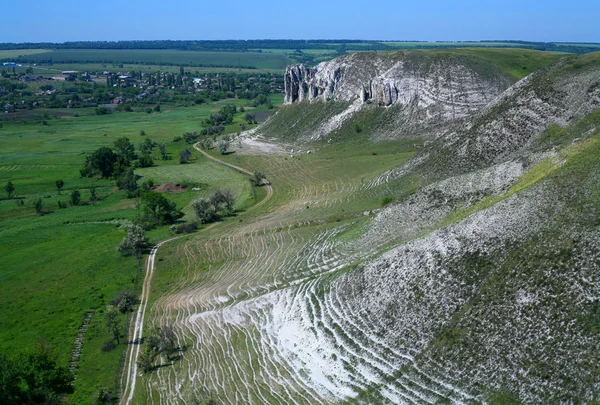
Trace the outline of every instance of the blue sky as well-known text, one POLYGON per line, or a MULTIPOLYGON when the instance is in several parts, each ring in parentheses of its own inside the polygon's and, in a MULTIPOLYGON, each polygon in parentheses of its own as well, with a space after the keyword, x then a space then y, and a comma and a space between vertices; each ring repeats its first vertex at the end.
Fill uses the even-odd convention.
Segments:
POLYGON ((117 1, 111 0, 96 1, 66 0, 55 2, 32 0, 22 2, 3 0, 0 8, 2 15, 0 42, 58 42, 84 40, 215 39, 357 39, 455 41, 501 39, 540 41, 555 41, 600 42, 600 1, 583 0, 569 1, 519 1, 509 0, 489 2, 469 0, 453 1, 342 1, 312 0, 290 1, 244 1, 232 0, 218 1, 184 0, 180 1, 132 0, 117 1))

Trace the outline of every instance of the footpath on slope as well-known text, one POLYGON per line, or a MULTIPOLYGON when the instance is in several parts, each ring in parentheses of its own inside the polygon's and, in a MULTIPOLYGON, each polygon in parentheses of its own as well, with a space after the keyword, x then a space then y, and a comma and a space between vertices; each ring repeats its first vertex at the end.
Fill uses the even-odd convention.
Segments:
MULTIPOLYGON (((120 378, 125 380, 125 388, 122 392, 119 403, 121 405, 129 405, 133 398, 136 384, 137 366, 137 362, 141 348, 144 318, 149 298, 152 278, 154 271, 154 265, 156 253, 161 246, 166 243, 183 237, 188 235, 184 235, 160 241, 152 250, 146 262, 146 270, 142 288, 142 292, 134 326, 132 338, 129 342, 130 348, 126 356, 126 360, 124 368, 124 375, 120 378)), ((212 156, 201 149, 196 142, 194 148, 208 158, 218 163, 229 167, 244 174, 253 176, 253 173, 245 169, 223 161, 212 156)), ((266 197, 252 207, 253 208, 260 206, 270 200, 273 194, 273 190, 271 185, 267 183, 265 185, 267 192, 266 197)), ((204 231, 218 225, 220 223, 214 223, 209 226, 202 229, 204 231)))
MULTIPOLYGON (((247 175, 254 176, 252 172, 240 167, 223 161, 209 154, 203 150, 199 147, 199 143, 195 143, 193 146, 197 151, 201 153, 206 157, 220 164, 227 166, 247 175)), ((273 192, 271 185, 265 182, 266 191, 267 189, 267 194, 264 199, 257 203, 254 207, 257 207, 265 203, 272 198, 273 192)))

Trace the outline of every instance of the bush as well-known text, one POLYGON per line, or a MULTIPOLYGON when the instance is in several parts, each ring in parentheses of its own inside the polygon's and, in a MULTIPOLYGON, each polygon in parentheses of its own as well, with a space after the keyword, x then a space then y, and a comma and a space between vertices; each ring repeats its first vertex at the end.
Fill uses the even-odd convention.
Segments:
POLYGON ((127 236, 124 237, 121 243, 118 248, 119 251, 128 254, 133 254, 138 257, 141 255, 141 249, 147 244, 147 240, 145 236, 145 231, 141 226, 137 225, 133 225, 129 227, 127 232, 127 236))
POLYGON ((42 215, 42 205, 43 207, 42 199, 40 198, 38 198, 34 200, 33 205, 35 209, 37 215, 42 215))
POLYGON ((108 108, 103 106, 98 106, 100 107, 95 108, 95 114, 98 115, 105 115, 110 114, 112 113, 111 109, 108 108))
POLYGON ((110 304, 116 306, 122 314, 133 311, 133 309, 137 301, 136 295, 130 291, 121 291, 117 293, 117 294, 110 304))
POLYGON ((172 232, 176 234, 181 234, 190 233, 196 230, 197 230, 198 226, 197 223, 193 222, 190 223, 188 222, 182 224, 174 225, 171 228, 171 232, 172 232))
POLYGON ((381 206, 383 207, 394 201, 394 197, 390 196, 385 196, 387 197, 382 198, 381 202, 381 206))
POLYGON ((138 160, 138 166, 143 168, 146 167, 152 167, 154 164, 152 156, 148 154, 143 154, 145 155, 140 156, 138 160))
POLYGON ((70 201, 71 205, 76 206, 78 206, 80 203, 81 199, 81 195, 79 191, 77 190, 73 190, 70 195, 70 201))
POLYGON ((183 148, 185 149, 181 150, 179 160, 180 164, 188 163, 188 162, 192 155, 190 150, 188 149, 190 148, 183 148))

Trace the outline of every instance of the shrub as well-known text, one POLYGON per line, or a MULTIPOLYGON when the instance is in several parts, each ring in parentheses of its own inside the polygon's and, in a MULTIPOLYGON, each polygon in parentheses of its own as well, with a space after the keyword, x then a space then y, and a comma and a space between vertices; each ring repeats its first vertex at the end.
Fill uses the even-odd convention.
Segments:
POLYGON ((80 203, 81 199, 81 195, 79 191, 77 190, 73 190, 70 195, 70 201, 71 205, 76 206, 78 206, 80 203))
POLYGON ((381 206, 383 207, 394 201, 394 197, 390 196, 385 196, 387 197, 382 198, 381 202, 381 206))
POLYGON ((197 230, 198 226, 197 223, 193 222, 190 223, 188 222, 182 224, 174 225, 171 228, 171 232, 172 232, 176 234, 181 234, 190 233, 196 230, 197 230))

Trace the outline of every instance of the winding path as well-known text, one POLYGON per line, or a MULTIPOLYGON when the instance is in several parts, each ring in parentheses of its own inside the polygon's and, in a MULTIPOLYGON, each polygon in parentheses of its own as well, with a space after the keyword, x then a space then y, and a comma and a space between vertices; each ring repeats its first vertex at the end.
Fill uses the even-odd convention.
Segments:
MULTIPOLYGON (((119 403, 121 405, 129 405, 133 398, 135 392, 137 368, 137 361, 141 348, 144 319, 150 293, 151 283, 154 271, 154 265, 156 253, 161 246, 166 243, 183 237, 182 235, 159 242, 152 250, 146 262, 146 269, 142 292, 134 326, 132 339, 130 341, 130 348, 126 354, 125 373, 125 388, 122 393, 119 403)), ((212 156, 199 148, 197 142, 194 146, 194 148, 208 158, 220 164, 227 166, 247 175, 253 176, 253 173, 245 169, 223 161, 212 156)), ((266 182, 265 187, 267 191, 266 197, 251 208, 260 206, 270 200, 273 194, 273 190, 271 185, 266 182)), ((218 223, 214 223, 202 230, 206 230, 218 225, 218 223)))
MULTIPOLYGON (((209 154, 203 150, 199 147, 199 143, 195 143, 193 146, 197 151, 201 153, 208 158, 216 162, 234 169, 242 173, 247 175, 254 176, 254 174, 246 169, 240 167, 223 161, 209 154)), ((267 192, 267 194, 264 199, 258 203, 253 207, 257 207, 265 203, 270 200, 273 194, 272 186, 268 182, 264 182, 267 192)))

